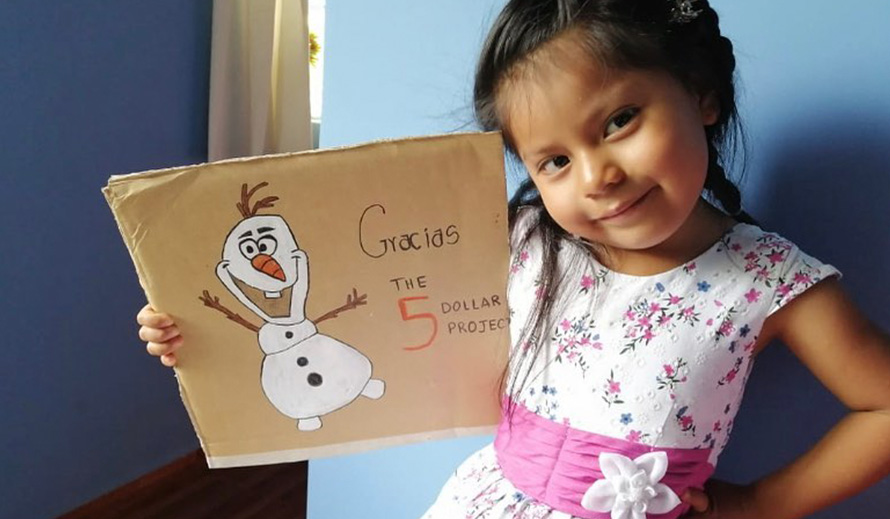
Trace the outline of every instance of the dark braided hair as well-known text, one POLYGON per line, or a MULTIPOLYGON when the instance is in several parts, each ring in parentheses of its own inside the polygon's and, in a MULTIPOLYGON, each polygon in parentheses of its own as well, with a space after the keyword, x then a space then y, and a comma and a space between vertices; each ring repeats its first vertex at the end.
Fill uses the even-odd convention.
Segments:
MULTIPOLYGON (((477 120, 483 130, 502 130, 508 153, 520 161, 496 99, 504 87, 521 75, 516 74, 539 48, 570 31, 577 35, 592 60, 617 69, 642 69, 666 71, 693 93, 713 96, 719 107, 717 121, 705 128, 709 158, 704 193, 737 221, 756 223, 742 208, 740 190, 727 178, 720 152, 733 152, 740 146, 743 135, 738 116, 734 78, 736 65, 732 43, 720 33, 718 15, 706 0, 696 0, 693 7, 700 13, 692 21, 674 22, 672 10, 677 4, 672 0, 509 0, 496 19, 483 47, 476 71, 474 90, 474 109, 477 120)), ((539 240, 542 249, 541 296, 537 298, 515 344, 529 344, 513 353, 524 368, 524 376, 511 378, 506 371, 501 382, 510 396, 516 396, 527 381, 551 324, 549 316, 562 299, 561 280, 553 277, 573 264, 557 268, 558 253, 561 247, 574 247, 586 251, 585 246, 566 233, 545 211, 541 197, 530 178, 526 177, 510 201, 508 214, 511 231, 515 228, 520 208, 532 206, 534 220, 513 245, 520 248, 532 238, 539 240)), ((572 259, 585 256, 572 253, 572 259)))

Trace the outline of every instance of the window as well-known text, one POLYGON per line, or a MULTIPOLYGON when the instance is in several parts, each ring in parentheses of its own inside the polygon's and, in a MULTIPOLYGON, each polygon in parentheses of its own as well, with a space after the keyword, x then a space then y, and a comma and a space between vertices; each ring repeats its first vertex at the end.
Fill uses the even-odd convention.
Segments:
POLYGON ((310 107, 313 137, 313 146, 317 148, 322 115, 322 94, 323 88, 324 54, 325 0, 309 0, 308 7, 308 26, 310 34, 311 57, 310 70, 310 107))

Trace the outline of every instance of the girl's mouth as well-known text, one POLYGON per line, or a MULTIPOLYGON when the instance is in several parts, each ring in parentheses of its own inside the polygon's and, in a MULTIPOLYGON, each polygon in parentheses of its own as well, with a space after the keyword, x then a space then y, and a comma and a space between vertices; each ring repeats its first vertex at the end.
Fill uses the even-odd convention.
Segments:
POLYGON ((646 199, 651 192, 651 188, 638 198, 628 203, 620 205, 615 209, 606 213, 598 219, 601 221, 609 221, 625 215, 629 215, 636 208, 646 199))

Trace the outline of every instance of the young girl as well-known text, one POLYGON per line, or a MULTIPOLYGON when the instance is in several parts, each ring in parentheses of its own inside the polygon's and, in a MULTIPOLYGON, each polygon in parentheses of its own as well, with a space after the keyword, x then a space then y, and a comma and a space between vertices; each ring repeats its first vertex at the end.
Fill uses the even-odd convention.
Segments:
MULTIPOLYGON (((511 0, 497 19, 482 53, 475 85, 475 110, 484 130, 502 130, 510 153, 523 163, 530 175, 510 203, 512 259, 510 286, 512 354, 505 379, 504 416, 495 441, 461 464, 424 518, 670 519, 682 516, 783 519, 802 517, 857 492, 890 472, 890 341, 852 306, 837 283, 838 271, 804 254, 785 238, 761 230, 741 208, 739 191, 727 180, 719 153, 736 123, 733 46, 719 31, 717 15, 704 0, 511 0), (745 487, 708 480, 730 433, 755 354, 778 337, 853 411, 807 454, 781 470, 745 487)), ((138 317, 149 351, 171 366, 183 341, 170 317, 145 307, 138 317)))

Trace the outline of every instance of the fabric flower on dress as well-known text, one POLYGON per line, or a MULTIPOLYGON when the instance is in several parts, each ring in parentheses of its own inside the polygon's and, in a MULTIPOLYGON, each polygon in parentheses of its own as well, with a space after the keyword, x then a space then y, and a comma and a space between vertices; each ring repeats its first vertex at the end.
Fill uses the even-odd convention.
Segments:
POLYGON ((614 453, 602 453, 599 457, 600 469, 605 478, 595 482, 585 493, 581 502, 582 507, 588 510, 600 512, 611 512, 611 519, 646 519, 647 513, 662 514, 671 511, 681 502, 677 495, 668 487, 660 482, 667 470, 668 460, 666 452, 650 452, 633 459, 614 453))

